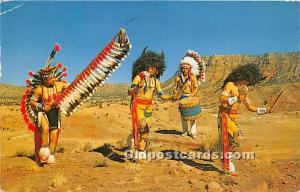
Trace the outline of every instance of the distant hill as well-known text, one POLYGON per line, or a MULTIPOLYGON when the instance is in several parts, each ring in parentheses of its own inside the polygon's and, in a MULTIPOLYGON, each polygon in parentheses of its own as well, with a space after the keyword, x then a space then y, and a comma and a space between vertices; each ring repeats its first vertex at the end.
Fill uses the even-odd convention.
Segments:
POLYGON ((0 104, 2 105, 6 105, 19 104, 21 100, 21 97, 25 90, 25 87, 11 85, 0 83, 0 104))
MULTIPOLYGON (((96 100, 129 100, 129 97, 127 96, 127 92, 129 85, 130 84, 110 84, 108 83, 103 85, 103 86, 99 88, 92 98, 91 101, 96 100)), ((20 103, 22 95, 25 91, 26 88, 24 87, 11 85, 0 83, 0 104, 11 105, 11 104, 16 105, 20 103)))
MULTIPOLYGON (((216 55, 203 57, 204 61, 207 63, 206 82, 201 85, 198 95, 205 106, 214 106, 218 105, 218 97, 220 93, 220 88, 224 79, 225 79, 232 69, 239 65, 243 65, 249 63, 255 63, 259 65, 264 74, 268 76, 266 80, 255 88, 255 91, 252 92, 253 88, 250 88, 250 95, 252 94, 256 98, 253 102, 260 101, 256 104, 261 104, 263 100, 271 102, 281 90, 285 91, 284 97, 288 96, 288 101, 285 105, 281 105, 287 110, 299 110, 299 106, 298 102, 300 93, 299 94, 300 82, 300 52, 292 52, 290 53, 268 53, 261 55, 216 55)), ((123 100, 128 101, 130 97, 127 96, 127 90, 130 84, 105 84, 100 88, 99 88, 92 98, 90 102, 98 102, 102 100, 123 100)), ((0 84, 0 104, 19 104, 22 95, 25 90, 25 87, 21 87, 4 84, 0 84)), ((163 84, 163 88, 167 93, 171 93, 175 76, 173 76, 163 84)))
MULTIPOLYGON (((206 81, 203 85, 203 87, 213 87, 217 89, 221 85, 223 81, 227 76, 235 67, 249 63, 255 63, 259 65, 264 74, 268 76, 267 80, 263 83, 275 84, 280 83, 291 83, 300 82, 300 52, 293 52, 289 53, 268 53, 261 55, 256 56, 252 55, 219 55, 207 56, 203 57, 203 58, 207 65, 206 77, 206 81)), ((175 77, 171 77, 170 79, 166 81, 165 86, 168 86, 173 83, 175 77)))

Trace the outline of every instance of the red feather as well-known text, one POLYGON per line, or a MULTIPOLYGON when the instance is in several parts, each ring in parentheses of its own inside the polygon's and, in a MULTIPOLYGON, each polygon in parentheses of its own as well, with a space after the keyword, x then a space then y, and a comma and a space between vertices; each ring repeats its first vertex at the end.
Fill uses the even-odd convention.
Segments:
POLYGON ((64 73, 63 76, 66 77, 69 75, 66 73, 64 73))
POLYGON ((74 81, 74 85, 76 85, 79 81, 79 79, 75 79, 74 81))
POLYGON ((31 92, 30 88, 29 90, 28 88, 25 93, 27 95, 31 92))
POLYGON ((105 58, 104 57, 102 54, 103 53, 99 54, 97 58, 101 61, 105 58))
POLYGON ((21 107, 25 107, 26 105, 25 101, 23 100, 22 99, 21 106, 21 107))
POLYGON ((96 68, 95 63, 94 63, 89 67, 93 70, 97 69, 96 68))
POLYGON ((59 52, 61 49, 61 47, 57 42, 54 46, 54 50, 57 52, 59 52))
POLYGON ((36 128, 35 125, 34 125, 31 123, 29 123, 28 126, 29 129, 33 131, 35 131, 36 128))
POLYGON ((64 94, 69 94, 72 89, 73 89, 72 86, 69 86, 64 92, 64 94))
POLYGON ((88 77, 90 73, 90 70, 86 70, 86 72, 84 74, 85 77, 88 77))
POLYGON ((24 113, 23 118, 27 125, 29 122, 29 120, 26 113, 25 115, 24 113))
POLYGON ((28 73, 29 76, 33 76, 35 74, 31 71, 29 72, 28 73))
POLYGON ((30 84, 30 80, 27 79, 26 82, 28 84, 30 84))
POLYGON ((106 51, 110 53, 111 51, 111 49, 108 45, 105 49, 106 51))
POLYGON ((59 68, 63 67, 62 66, 62 63, 58 63, 57 66, 59 68))
POLYGON ((93 61, 93 63, 97 64, 97 65, 103 60, 101 60, 99 55, 101 54, 99 54, 93 61))
POLYGON ((111 48, 110 49, 114 48, 113 42, 109 43, 109 45, 107 47, 111 48))
POLYGON ((67 71, 67 67, 64 67, 62 71, 65 72, 67 71))
POLYGON ((106 56, 109 52, 110 54, 110 49, 106 47, 103 51, 103 52, 106 56))
POLYGON ((60 104, 60 100, 61 101, 63 96, 61 95, 63 94, 57 94, 55 98, 58 104, 59 102, 60 104))
POLYGON ((24 108, 25 110, 25 105, 22 101, 20 105, 21 107, 22 110, 24 108))
POLYGON ((23 114, 27 113, 26 112, 26 109, 25 108, 21 108, 22 115, 23 114))

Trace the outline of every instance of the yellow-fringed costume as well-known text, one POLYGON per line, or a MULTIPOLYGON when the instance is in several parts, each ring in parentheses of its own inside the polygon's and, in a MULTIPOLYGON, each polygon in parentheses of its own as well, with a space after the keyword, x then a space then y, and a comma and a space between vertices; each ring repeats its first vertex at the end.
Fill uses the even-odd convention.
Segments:
MULTIPOLYGON (((229 105, 229 104, 225 102, 221 103, 221 104, 219 112, 219 119, 218 124, 220 128, 221 126, 221 114, 223 111, 226 115, 226 124, 228 133, 229 145, 232 147, 239 146, 240 143, 242 138, 241 130, 238 127, 236 123, 237 113, 238 108, 239 108, 240 104, 241 103, 237 102, 232 105, 229 105)), ((237 86, 235 86, 233 82, 228 82, 225 86, 223 92, 222 91, 222 96, 229 97, 239 97, 240 93, 238 92, 241 91, 237 86)), ((247 87, 245 86, 242 93, 245 94, 247 93, 247 87)))
MULTIPOLYGON (((137 117, 139 132, 139 138, 138 149, 142 151, 146 149, 149 143, 148 140, 148 135, 151 123, 152 117, 152 108, 153 110, 152 103, 155 92, 159 95, 163 93, 161 88, 160 81, 154 77, 145 77, 143 86, 139 87, 139 89, 133 101, 134 102, 136 102, 137 117)), ((134 85, 138 85, 141 80, 141 79, 140 75, 137 75, 134 79, 132 83, 134 85)))
POLYGON ((128 94, 132 96, 131 112, 132 116, 132 125, 133 129, 132 134, 134 143, 133 147, 137 150, 142 151, 146 151, 149 145, 149 141, 148 137, 150 129, 152 113, 152 104, 154 97, 154 95, 158 95, 161 99, 168 100, 172 97, 164 94, 160 84, 159 77, 164 73, 165 67, 164 54, 158 54, 152 51, 146 51, 147 47, 143 50, 141 57, 136 60, 133 66, 132 77, 132 84, 129 90, 128 89, 128 94))
POLYGON ((240 105, 244 104, 249 111, 255 112, 260 115, 267 113, 268 109, 264 107, 256 107, 251 104, 249 99, 247 95, 248 90, 248 86, 254 85, 258 83, 265 78, 263 76, 260 72, 259 67, 255 64, 247 64, 238 67, 232 71, 229 75, 224 81, 222 88, 223 89, 220 98, 220 103, 218 119, 219 141, 220 147, 223 153, 223 159, 222 161, 224 170, 229 171, 233 174, 236 175, 235 169, 232 157, 229 152, 234 152, 236 147, 240 145, 242 138, 242 134, 239 128, 236 123, 237 111, 240 105))

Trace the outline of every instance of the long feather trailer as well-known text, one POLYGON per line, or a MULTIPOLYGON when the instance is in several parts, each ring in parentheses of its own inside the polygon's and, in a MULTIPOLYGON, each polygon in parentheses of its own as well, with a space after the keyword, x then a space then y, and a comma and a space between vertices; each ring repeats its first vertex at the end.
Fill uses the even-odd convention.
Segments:
POLYGON ((125 29, 121 28, 120 31, 112 40, 90 63, 76 78, 60 96, 58 99, 58 103, 62 112, 67 116, 69 116, 79 108, 82 103, 91 97, 98 87, 102 86, 106 79, 110 77, 112 72, 116 70, 120 66, 122 61, 127 57, 131 48, 131 45, 127 35, 125 29))

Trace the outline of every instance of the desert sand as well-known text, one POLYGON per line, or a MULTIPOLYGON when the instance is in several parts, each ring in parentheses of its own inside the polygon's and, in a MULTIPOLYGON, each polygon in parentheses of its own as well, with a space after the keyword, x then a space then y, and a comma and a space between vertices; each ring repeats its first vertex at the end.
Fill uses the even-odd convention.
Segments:
MULTIPOLYGON (((198 96, 201 102, 202 114, 197 123, 198 136, 195 140, 188 137, 179 137, 181 130, 180 115, 178 111, 178 102, 163 102, 157 99, 154 105, 153 121, 150 135, 151 143, 150 148, 152 152, 175 153, 208 151, 218 151, 217 122, 218 100, 223 80, 234 67, 244 63, 253 62, 260 64, 268 79, 261 84, 249 89, 249 97, 255 106, 272 105, 280 91, 284 92, 270 114, 259 116, 242 108, 237 120, 244 135, 244 139, 239 150, 243 152, 255 152, 255 160, 235 160, 238 177, 223 174, 220 160, 198 159, 193 160, 157 159, 140 163, 131 162, 124 157, 124 150, 127 146, 127 139, 131 131, 131 117, 129 107, 129 99, 126 95, 129 85, 125 84, 118 85, 106 84, 97 91, 90 103, 85 104, 80 110, 70 117, 63 117, 61 135, 56 155, 57 163, 51 166, 40 167, 35 164, 33 153, 34 149, 33 133, 26 128, 19 109, 20 98, 25 89, 21 87, 0 84, 0 99, 1 167, 1 189, 5 191, 174 191, 287 191, 295 192, 300 190, 300 133, 299 129, 300 117, 300 104, 299 100, 300 90, 300 52, 293 53, 270 53, 258 56, 232 55, 203 57, 208 64, 206 82, 201 85, 198 96)), ((167 93, 171 92, 174 80, 174 76, 162 85, 167 93)))
MULTIPOLYGON (((128 102, 105 102, 100 105, 86 105, 71 117, 63 117, 61 135, 56 156, 57 161, 55 165, 40 167, 36 165, 33 159, 33 133, 27 130, 21 116, 18 106, 1 106, 1 189, 5 191, 153 191, 295 191, 300 190, 300 150, 299 111, 277 111, 260 117, 254 113, 244 112, 239 115, 238 121, 245 138, 239 151, 255 151, 255 160, 236 160, 236 166, 239 176, 223 175, 220 160, 175 160, 159 159, 137 163, 132 162, 124 157, 124 149, 127 145, 127 138, 131 131, 131 120, 128 102)), ((182 138, 178 136, 181 132, 180 115, 177 109, 178 102, 163 102, 157 101, 154 106, 153 125, 150 136, 151 140, 151 150, 157 152, 161 151, 186 152, 204 150, 217 150, 217 106, 202 107, 202 116, 197 123, 198 137, 194 139, 187 137, 182 138)))

